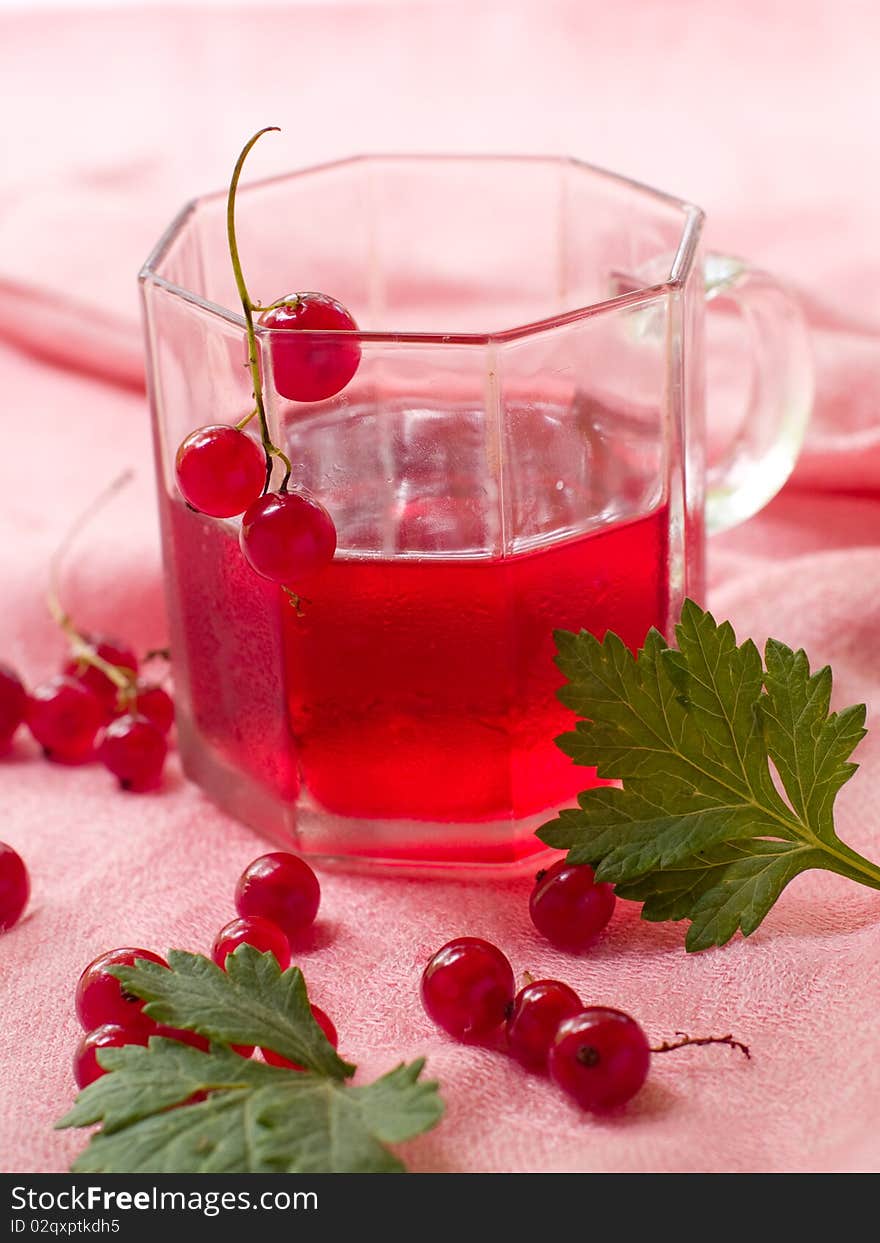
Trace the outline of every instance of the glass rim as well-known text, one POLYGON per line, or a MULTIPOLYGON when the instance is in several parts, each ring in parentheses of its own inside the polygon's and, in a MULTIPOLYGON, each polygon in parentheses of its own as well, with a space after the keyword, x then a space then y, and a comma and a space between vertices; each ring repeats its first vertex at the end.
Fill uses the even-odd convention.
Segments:
MULTIPOLYGON (((357 164, 386 161, 403 162, 531 162, 575 167, 631 190, 672 208, 683 216, 681 234, 666 278, 613 296, 506 329, 486 333, 429 331, 297 329, 310 337, 352 339, 365 343, 487 346, 522 339, 620 309, 633 308, 652 302, 662 295, 680 290, 688 278, 705 219, 705 212, 696 205, 631 178, 570 156, 503 153, 375 153, 349 156, 251 181, 240 187, 243 195, 283 182, 357 164)), ((176 237, 202 204, 226 200, 226 189, 198 195, 184 204, 165 229, 137 274, 140 285, 152 284, 187 303, 242 330, 247 330, 244 314, 209 299, 160 275, 158 268, 176 237)), ((266 327, 255 320, 254 328, 258 337, 269 340, 290 330, 266 327)))

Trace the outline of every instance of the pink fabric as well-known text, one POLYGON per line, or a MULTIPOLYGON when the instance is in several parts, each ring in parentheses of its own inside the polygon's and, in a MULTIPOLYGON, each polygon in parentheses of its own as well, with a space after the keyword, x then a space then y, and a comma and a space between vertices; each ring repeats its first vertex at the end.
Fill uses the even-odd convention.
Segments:
MULTIPOLYGON (((134 11, 0 16, 0 70, 6 126, 0 177, 0 369, 5 417, 0 472, 2 571, 0 654, 34 680, 53 670, 63 649, 42 604, 47 560, 71 518, 125 465, 136 480, 84 537, 66 578, 67 601, 83 625, 121 634, 143 648, 164 638, 159 559, 133 275, 160 231, 186 196, 224 183, 241 138, 269 120, 283 125, 286 138, 261 150, 262 172, 366 149, 566 151, 671 190, 709 209, 711 244, 745 254, 805 289, 812 303, 821 373, 817 418, 794 484, 759 518, 711 545, 711 604, 757 640, 771 633, 834 665, 839 702, 868 701, 870 726, 880 703, 876 640, 880 618, 880 384, 875 57, 880 20, 870 0, 833 8, 819 0, 666 0, 505 3, 306 5, 283 9, 134 11)), ((799 877, 754 937, 693 958, 683 954, 683 927, 642 924, 635 905, 623 905, 595 953, 580 960, 551 951, 534 936, 526 912, 527 880, 498 884, 374 879, 325 873, 321 922, 301 961, 315 998, 338 1022, 342 1047, 370 1076, 419 1053, 442 1083, 449 1112, 439 1128, 404 1149, 414 1170, 867 1171, 880 1164, 880 1043, 874 1019, 880 994, 879 895, 826 873, 799 877), (417 979, 426 956, 453 934, 488 936, 507 950, 517 972, 561 976, 592 1002, 621 1006, 639 1017, 651 1036, 731 1031, 752 1045, 752 1062, 720 1048, 659 1058, 647 1087, 620 1119, 597 1122, 496 1054, 456 1046, 432 1028, 418 1004, 417 979)), ((49 1129, 72 1099, 73 985, 84 962, 114 944, 204 949, 230 913, 234 880, 262 843, 211 806, 171 762, 166 792, 138 799, 115 793, 102 769, 47 766, 24 737, 0 768, 4 838, 24 854, 34 882, 28 917, 0 941, 0 1168, 13 1171, 63 1170, 83 1138, 49 1129)), ((839 831, 855 847, 880 858, 880 730, 860 747, 861 772, 840 797, 839 831)))

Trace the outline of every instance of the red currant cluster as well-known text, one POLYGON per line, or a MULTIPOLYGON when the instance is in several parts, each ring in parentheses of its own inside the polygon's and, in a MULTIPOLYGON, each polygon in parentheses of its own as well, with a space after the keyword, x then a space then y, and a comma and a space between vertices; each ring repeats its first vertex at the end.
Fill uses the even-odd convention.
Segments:
POLYGON ((160 684, 139 678, 140 664, 134 652, 117 640, 94 637, 78 637, 74 653, 65 662, 59 675, 39 684, 29 694, 19 676, 10 667, 0 664, 0 750, 9 746, 18 727, 24 723, 49 760, 74 765, 96 758, 117 778, 122 789, 141 792, 158 787, 168 749, 168 735, 174 720, 174 706, 170 695, 160 684))
POLYGON ((263 385, 254 326, 254 313, 260 309, 259 325, 272 330, 269 347, 274 385, 280 396, 298 402, 324 401, 341 391, 353 377, 359 365, 361 353, 356 322, 342 304, 325 294, 312 292, 293 293, 262 309, 252 303, 244 280, 236 241, 234 220, 235 198, 243 163, 252 146, 266 130, 259 131, 244 148, 234 170, 228 198, 228 240, 233 269, 244 312, 255 409, 235 425, 210 425, 198 428, 181 443, 176 456, 177 485, 187 504, 197 511, 220 519, 241 516, 240 543, 244 556, 256 573, 273 582, 299 588, 334 558, 337 529, 323 505, 303 490, 288 491, 293 466, 271 439, 263 397, 263 385), (275 458, 286 469, 278 489, 269 491, 275 458), (259 429, 259 441, 245 429, 256 417, 259 429))
MULTIPOLYGON (((637 1093, 647 1077, 652 1053, 668 1052, 686 1045, 720 1043, 741 1049, 748 1056, 747 1048, 730 1037, 687 1038, 652 1049, 640 1025, 626 1013, 609 1007, 585 1006, 572 987, 557 979, 530 980, 516 993, 512 966, 500 948, 480 938, 462 937, 450 941, 432 956, 421 977, 421 1000, 429 1017, 457 1040, 472 1043, 495 1043, 500 1037, 508 1053, 530 1072, 549 1072, 550 1078, 585 1110, 601 1113, 621 1106, 637 1093)), ((615 898, 611 885, 597 883, 590 865, 572 865, 563 860, 538 875, 529 902, 533 924, 559 948, 579 953, 593 943, 614 910, 615 898)))
POLYGON ((508 1052, 525 1067, 534 1071, 548 1070, 551 1078, 585 1110, 605 1111, 623 1104, 639 1090, 647 1076, 651 1051, 643 1031, 633 1018, 615 1009, 585 1006, 569 985, 557 980, 530 981, 516 994, 512 966, 499 948, 479 938, 463 937, 449 942, 432 956, 421 978, 421 999, 426 1012, 442 1028, 461 1041, 482 1043, 504 1032, 508 1052))
MULTIPOLYGON (((288 492, 286 479, 277 491, 264 493, 271 470, 271 456, 282 456, 272 445, 263 445, 241 425, 211 425, 196 429, 181 444, 176 455, 176 476, 181 495, 194 510, 220 519, 242 515, 240 546, 251 567, 264 578, 287 585, 301 585, 331 561, 336 549, 336 528, 326 508, 304 491, 288 492)), ((281 393, 301 401, 320 399, 306 394, 333 395, 347 384, 357 367, 360 350, 358 343, 316 345, 313 341, 278 342, 274 337, 271 347, 275 383, 281 393)), ((335 300, 319 293, 290 294, 276 310, 266 312, 259 322, 271 328, 357 330, 351 315, 335 300)))
MULTIPOLYGON (((290 964, 290 941, 299 936, 314 922, 320 901, 320 885, 312 869, 300 857, 276 851, 254 860, 240 876, 235 893, 236 919, 225 925, 217 934, 210 952, 215 963, 224 970, 227 958, 242 942, 262 952, 273 952, 283 971, 290 964)), ((140 958, 166 966, 165 960, 148 950, 121 947, 98 956, 83 972, 76 989, 76 1014, 86 1032, 74 1054, 74 1076, 81 1089, 105 1073, 96 1060, 98 1049, 133 1044, 146 1045, 152 1035, 168 1037, 207 1051, 208 1039, 194 1032, 162 1026, 144 1014, 144 1002, 126 993, 109 970, 113 966, 130 965, 140 958)), ((335 1049, 338 1042, 336 1028, 321 1008, 312 1005, 312 1013, 335 1049)), ((261 1048, 263 1059, 273 1065, 303 1070, 271 1049, 261 1048)), ((246 1058, 253 1056, 254 1047, 234 1046, 235 1052, 246 1058)))

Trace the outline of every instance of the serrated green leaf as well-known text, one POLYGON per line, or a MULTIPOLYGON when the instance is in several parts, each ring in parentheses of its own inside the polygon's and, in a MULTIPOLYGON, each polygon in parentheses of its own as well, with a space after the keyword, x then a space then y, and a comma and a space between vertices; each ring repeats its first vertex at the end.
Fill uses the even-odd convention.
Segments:
POLYGON ((312 1015, 302 972, 295 966, 282 972, 273 954, 263 954, 244 942, 227 958, 225 971, 203 956, 173 949, 168 956, 169 968, 143 959, 133 967, 115 967, 110 969, 128 991, 146 1000, 145 1013, 157 1021, 174 1027, 192 1030, 221 1043, 267 1047, 305 1068, 340 1079, 350 1076, 356 1068, 340 1059, 312 1015))
POLYGON ((295 1164, 291 1169, 303 1173, 332 1172, 389 1173, 403 1171, 403 1164, 384 1147, 384 1143, 399 1143, 433 1126, 439 1119, 441 1111, 435 1083, 418 1081, 425 1061, 421 1060, 408 1065, 403 1064, 368 1086, 343 1088, 328 1080, 316 1080, 307 1118, 304 1097, 300 1099, 296 1118, 284 1097, 279 1097, 261 1119, 271 1129, 262 1149, 271 1160, 293 1152, 295 1164))
POLYGON ((635 879, 649 872, 677 867, 689 860, 695 852, 724 843, 762 837, 768 831, 766 822, 749 807, 726 806, 699 809, 642 820, 634 817, 630 819, 624 832, 617 830, 613 844, 604 836, 605 849, 599 854, 593 849, 594 859, 583 860, 596 863, 597 879, 615 884, 635 879))
POLYGON ((297 967, 282 973, 273 955, 242 945, 228 959, 225 973, 203 956, 171 950, 168 968, 139 959, 134 967, 113 970, 128 990, 147 1000, 147 1013, 162 1022, 209 1036, 213 1042, 207 1052, 168 1038, 151 1037, 147 1048, 136 1045, 99 1050, 98 1060, 107 1073, 85 1089, 57 1127, 103 1126, 73 1165, 77 1173, 248 1172, 398 1172, 405 1167, 387 1147, 434 1127, 444 1111, 434 1082, 420 1080, 424 1060, 401 1065, 373 1083, 354 1087, 345 1081, 356 1068, 338 1058, 312 1016, 303 978, 297 967), (268 1047, 311 1070, 295 1071, 239 1056, 230 1043, 268 1047))
POLYGON ((172 1041, 153 1038, 148 1049, 134 1046, 108 1051, 105 1058, 112 1071, 88 1087, 60 1126, 80 1126, 103 1120, 105 1126, 71 1167, 75 1173, 304 1173, 333 1172, 382 1173, 402 1171, 403 1165, 384 1144, 400 1142, 434 1126, 443 1112, 435 1083, 419 1080, 423 1061, 398 1067, 372 1084, 354 1088, 335 1078, 277 1068, 243 1058, 223 1047, 206 1053, 172 1041), (187 1100, 197 1090, 211 1093, 206 1101, 169 1109, 170 1104, 187 1100), (148 1111, 145 1101, 164 1081, 169 1085, 148 1111))
POLYGON ((824 867, 880 889, 880 870, 839 841, 833 830, 832 806, 835 795, 857 767, 847 759, 863 734, 864 707, 829 713, 831 674, 826 669, 811 677, 806 657, 772 641, 766 648, 767 670, 751 640, 738 646, 732 627, 686 600, 677 631, 678 649, 669 648, 654 630, 636 657, 611 633, 601 643, 589 633, 557 632, 558 664, 569 680, 559 697, 583 718, 556 742, 576 763, 595 768, 600 777, 620 780, 623 787, 590 789, 537 833, 550 846, 568 849, 571 862, 594 864, 600 879, 615 882, 621 895, 643 901, 644 919, 690 919, 689 950, 726 942, 739 928, 746 936, 756 928, 791 878, 805 868, 824 867), (776 787, 774 764, 788 801, 776 787))
POLYGON ((100 1173, 207 1173, 280 1172, 256 1160, 250 1140, 251 1115, 239 1093, 226 1093, 201 1103, 183 1106, 165 1114, 154 1114, 131 1126, 112 1133, 99 1132, 72 1164, 70 1171, 77 1174, 100 1173))
POLYGON ((105 1133, 113 1132, 185 1101, 202 1090, 252 1088, 285 1081, 289 1072, 256 1060, 242 1057, 224 1045, 213 1046, 208 1053, 172 1039, 151 1036, 148 1049, 138 1045, 102 1049, 98 1054, 100 1065, 112 1073, 105 1074, 81 1091, 72 1109, 55 1125, 59 1128, 80 1127, 102 1122, 105 1133))
POLYGON ((642 919, 653 922, 677 921, 688 917, 698 898, 715 885, 722 870, 730 864, 743 858, 765 853, 776 856, 778 843, 760 840, 750 840, 741 844, 735 841, 704 850, 679 864, 659 872, 651 872, 616 886, 618 897, 643 902, 642 919))
POLYGON ((768 777, 758 778, 748 761, 760 739, 755 710, 760 683, 747 713, 741 705, 753 674, 753 644, 737 649, 730 628, 717 628, 710 614, 700 612, 701 621, 686 607, 690 627, 683 632, 698 670, 696 678, 684 651, 672 654, 653 631, 636 658, 616 635, 608 634, 602 644, 586 631, 571 637, 560 665, 571 681, 560 692, 560 699, 582 717, 574 731, 556 740, 561 749, 578 763, 596 768, 600 778, 650 782, 649 798, 666 806, 696 795, 715 806, 753 798, 755 782, 768 805, 784 816, 787 810, 768 777), (724 739, 736 732, 736 743, 724 746, 724 739), (725 707, 725 685, 731 700, 725 707), (662 799, 658 793, 658 782, 662 782, 662 799))
POLYGON ((795 652, 778 641, 769 640, 765 649, 767 695, 762 700, 766 744, 793 807, 800 817, 813 825, 818 836, 826 840, 833 840, 833 803, 837 793, 859 767, 848 760, 855 747, 864 736, 865 705, 856 705, 838 713, 830 713, 832 674, 828 665, 811 676, 808 660, 803 650, 795 652))
POLYGON ((694 904, 690 916, 692 922, 687 934, 686 945, 689 950, 696 951, 728 942, 739 928, 746 937, 756 930, 787 884, 799 873, 810 868, 822 867, 821 851, 806 846, 780 842, 776 852, 750 856, 732 863, 722 870, 716 883, 701 894, 694 904))
POLYGON ((683 606, 681 620, 675 630, 679 648, 673 659, 687 672, 687 694, 698 718, 700 731, 722 765, 735 775, 738 789, 747 790, 758 799, 769 797, 775 806, 780 804, 768 772, 760 727, 754 708, 762 692, 763 673, 760 652, 750 639, 738 647, 733 629, 729 623, 716 624, 713 617, 688 600, 683 606))

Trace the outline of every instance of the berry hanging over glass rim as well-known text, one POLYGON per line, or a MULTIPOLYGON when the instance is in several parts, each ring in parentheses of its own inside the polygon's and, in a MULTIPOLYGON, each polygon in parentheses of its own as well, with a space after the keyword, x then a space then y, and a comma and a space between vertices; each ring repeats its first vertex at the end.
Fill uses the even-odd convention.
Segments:
POLYGON ((259 328, 267 331, 272 380, 277 393, 284 399, 300 402, 319 402, 337 395, 350 381, 359 367, 361 352, 355 319, 341 303, 327 294, 310 291, 292 293, 266 306, 252 301, 244 279, 235 230, 236 195, 244 162, 260 136, 279 127, 265 127, 252 136, 241 152, 234 168, 227 199, 227 236, 234 277, 244 314, 248 348, 247 362, 253 385, 254 410, 233 424, 212 424, 194 429, 179 446, 176 461, 177 484, 187 504, 197 511, 220 519, 244 515, 240 541, 245 558, 258 574, 284 587, 298 608, 298 598, 293 591, 332 561, 336 546, 336 531, 331 517, 315 497, 291 484, 293 465, 283 450, 273 441, 268 421, 254 316, 259 311, 259 328), (271 486, 276 463, 280 463, 284 474, 275 491, 271 486), (260 441, 248 429, 255 419, 260 441))
POLYGON ((344 389, 357 370, 362 352, 357 338, 335 336, 339 332, 357 332, 357 325, 348 310, 334 298, 318 292, 304 292, 290 295, 260 315, 260 326, 280 331, 272 334, 269 347, 275 388, 283 397, 300 402, 315 402, 328 399, 344 389))

